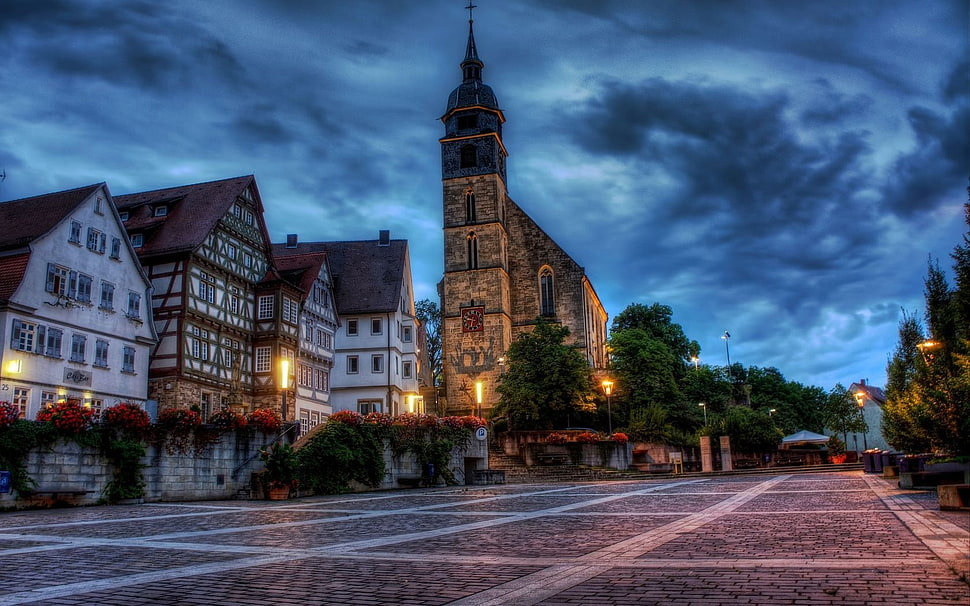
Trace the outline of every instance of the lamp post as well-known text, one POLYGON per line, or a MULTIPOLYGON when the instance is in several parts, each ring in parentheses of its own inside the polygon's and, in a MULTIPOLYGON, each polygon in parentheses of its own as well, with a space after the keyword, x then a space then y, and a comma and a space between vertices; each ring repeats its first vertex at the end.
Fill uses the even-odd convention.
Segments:
POLYGON ((476 416, 481 417, 481 413, 483 394, 483 382, 478 380, 475 384, 476 396, 477 408, 476 412, 476 416))
POLYGON ((706 427, 707 425, 707 407, 706 403, 701 402, 701 403, 697 404, 703 409, 704 417, 704 423, 706 427))
POLYGON ((772 408, 768 410, 769 414, 769 418, 770 416, 771 418, 776 411, 776 409, 772 408))
POLYGON ((286 420, 287 416, 287 395, 289 375, 289 359, 283 358, 280 362, 280 375, 281 397, 282 410, 281 411, 281 420, 286 420))
POLYGON ((692 356, 691 359, 695 366, 695 370, 699 370, 699 357, 697 356, 692 356))
POLYGON ((927 340, 917 344, 917 345, 925 364, 929 364, 932 360, 934 356, 932 350, 928 354, 927 350, 931 350, 940 346, 939 342, 931 340, 927 340))
POLYGON ((866 434, 868 429, 867 425, 865 422, 864 412, 865 400, 865 393, 861 391, 858 391, 854 393, 859 409, 859 413, 863 423, 863 449, 868 451, 866 434))
POLYGON ((731 372, 731 366, 729 350, 729 340, 731 336, 728 331, 725 331, 721 337, 725 341, 726 355, 727 363, 730 374, 731 372))
POLYGON ((604 379, 601 384, 604 391, 607 399, 608 409, 608 424, 609 434, 612 435, 612 426, 611 403, 611 396, 612 392, 613 382, 608 379, 604 379))

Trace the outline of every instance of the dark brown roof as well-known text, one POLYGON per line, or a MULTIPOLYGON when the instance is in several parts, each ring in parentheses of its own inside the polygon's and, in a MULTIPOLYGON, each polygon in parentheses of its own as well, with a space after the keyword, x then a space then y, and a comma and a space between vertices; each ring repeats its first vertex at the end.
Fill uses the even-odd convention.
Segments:
POLYGON ((379 246, 379 240, 362 241, 322 242, 300 243, 294 248, 288 248, 283 244, 273 244, 273 255, 278 260, 293 255, 324 252, 332 274, 335 303, 340 314, 384 313, 397 311, 399 305, 407 252, 407 240, 389 240, 388 246, 379 246))
POLYGON ((106 184, 100 183, 78 188, 0 203, 0 246, 0 251, 17 249, 25 247, 35 239, 45 234, 99 188, 106 184))
POLYGON ((232 205, 248 186, 252 185, 258 212, 256 217, 266 238, 266 231, 262 215, 262 207, 253 175, 227 179, 113 197, 119 211, 128 211, 129 219, 124 223, 129 234, 144 233, 143 246, 137 250, 140 257, 189 252, 196 249, 229 211, 232 205), (153 217, 153 207, 164 203, 169 207, 165 217, 153 217))
POLYGON ((282 245, 274 244, 272 248, 275 266, 283 277, 300 288, 307 296, 311 291, 313 283, 319 274, 327 259, 326 252, 284 254, 294 249, 287 249, 282 245))

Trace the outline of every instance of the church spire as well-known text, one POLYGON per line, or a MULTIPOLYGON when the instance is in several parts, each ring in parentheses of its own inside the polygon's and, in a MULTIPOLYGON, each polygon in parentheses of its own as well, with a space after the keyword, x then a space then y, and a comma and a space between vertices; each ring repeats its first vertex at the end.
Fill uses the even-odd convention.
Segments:
POLYGON ((469 10, 469 33, 465 57, 461 65, 465 81, 481 81, 481 71, 484 65, 478 56, 473 33, 473 18, 472 13, 473 9, 477 8, 470 0, 468 6, 464 7, 469 10))

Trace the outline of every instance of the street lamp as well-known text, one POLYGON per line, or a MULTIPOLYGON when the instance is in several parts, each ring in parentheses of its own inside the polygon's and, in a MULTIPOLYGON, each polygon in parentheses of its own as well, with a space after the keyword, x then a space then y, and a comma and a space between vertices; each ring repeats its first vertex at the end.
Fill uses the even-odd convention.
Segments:
POLYGON ((691 359, 695 366, 696 371, 699 367, 699 357, 697 356, 692 356, 691 359))
POLYGON ((286 357, 280 360, 280 375, 281 397, 282 410, 281 411, 281 419, 286 421, 287 411, 287 393, 289 381, 289 361, 286 357))
POLYGON ((866 435, 868 427, 865 423, 864 411, 865 401, 865 393, 861 390, 854 393, 854 396, 858 404, 860 416, 863 422, 864 431, 862 432, 863 438, 863 445, 864 451, 868 450, 867 445, 867 440, 866 435))
POLYGON ((477 412, 476 416, 481 417, 481 412, 483 396, 483 382, 479 381, 475 383, 476 396, 477 408, 477 412))
POLYGON ((612 435, 611 398, 613 382, 608 379, 604 379, 601 384, 607 398, 608 410, 608 422, 609 434, 612 435))
POLYGON ((704 423, 706 427, 707 425, 707 407, 706 403, 701 403, 697 404, 703 409, 704 415, 704 423))
POLYGON ((941 345, 938 341, 928 340, 917 344, 917 346, 924 360, 924 363, 928 364, 933 359, 933 355, 932 350, 928 354, 927 350, 931 350, 941 345))
POLYGON ((776 411, 776 409, 772 408, 773 409, 769 409, 769 417, 772 417, 773 415, 776 411))
POLYGON ((725 331, 721 337, 725 341, 727 364, 730 373, 731 371, 731 366, 729 350, 729 340, 731 336, 728 331, 725 331))

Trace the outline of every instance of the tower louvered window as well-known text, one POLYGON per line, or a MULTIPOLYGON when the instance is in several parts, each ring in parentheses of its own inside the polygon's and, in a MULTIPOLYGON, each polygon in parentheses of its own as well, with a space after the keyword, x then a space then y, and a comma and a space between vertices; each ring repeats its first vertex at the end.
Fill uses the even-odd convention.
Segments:
POLYGON ((473 232, 467 236, 467 255, 468 269, 476 269, 479 267, 478 252, 478 244, 477 237, 473 232))

